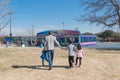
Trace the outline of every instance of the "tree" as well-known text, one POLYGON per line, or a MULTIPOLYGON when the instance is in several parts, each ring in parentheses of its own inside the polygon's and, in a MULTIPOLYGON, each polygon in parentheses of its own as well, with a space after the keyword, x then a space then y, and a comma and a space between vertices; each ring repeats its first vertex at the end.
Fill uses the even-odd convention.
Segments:
POLYGON ((10 6, 12 5, 10 5, 11 1, 12 0, 0 0, 0 33, 1 31, 1 30, 5 28, 6 26, 10 21, 8 15, 12 14, 12 10, 10 6))
POLYGON ((80 0, 81 5, 80 3, 81 8, 83 8, 84 12, 78 19, 75 20, 80 21, 86 22, 93 23, 94 23, 98 25, 101 24, 110 28, 112 28, 118 26, 120 30, 120 0, 80 0))
POLYGON ((114 31, 110 30, 105 30, 104 32, 98 33, 96 35, 101 38, 114 38, 114 36, 112 36, 116 33, 114 31))
POLYGON ((117 38, 120 39, 120 33, 119 32, 115 32, 113 35, 113 38, 117 38))

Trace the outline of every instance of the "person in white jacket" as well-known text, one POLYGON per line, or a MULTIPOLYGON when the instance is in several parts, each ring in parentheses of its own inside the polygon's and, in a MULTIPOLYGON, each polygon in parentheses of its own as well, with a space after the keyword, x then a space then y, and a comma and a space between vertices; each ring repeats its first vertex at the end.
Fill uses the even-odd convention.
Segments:
POLYGON ((60 47, 61 47, 55 36, 53 36, 51 31, 48 32, 49 35, 45 37, 44 49, 46 49, 48 54, 48 60, 49 66, 49 70, 51 70, 53 65, 53 59, 54 55, 55 43, 60 47))

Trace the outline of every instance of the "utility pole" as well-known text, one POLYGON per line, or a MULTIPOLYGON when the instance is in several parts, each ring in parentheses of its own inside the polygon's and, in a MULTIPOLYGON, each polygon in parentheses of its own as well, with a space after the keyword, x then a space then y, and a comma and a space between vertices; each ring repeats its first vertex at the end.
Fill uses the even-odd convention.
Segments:
POLYGON ((63 25, 63 31, 64 29, 64 22, 62 23, 63 25))
POLYGON ((31 27, 31 46, 35 45, 33 44, 33 40, 34 34, 33 36, 34 32, 34 25, 31 25, 32 29, 31 27))
POLYGON ((33 36, 34 33, 34 25, 31 25, 32 29, 32 38, 34 35, 33 36))
POLYGON ((9 15, 10 19, 10 35, 9 33, 10 39, 12 37, 12 33, 11 26, 11 14, 9 15))
POLYGON ((0 23, 0 36, 2 36, 1 33, 2 35, 1 25, 0 23))

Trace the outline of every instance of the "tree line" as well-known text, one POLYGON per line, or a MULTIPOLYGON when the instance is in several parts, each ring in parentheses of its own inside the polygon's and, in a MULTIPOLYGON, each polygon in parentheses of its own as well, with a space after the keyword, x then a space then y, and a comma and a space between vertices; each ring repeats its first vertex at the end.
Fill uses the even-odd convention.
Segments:
POLYGON ((112 42, 120 42, 120 33, 118 32, 116 32, 112 30, 105 30, 105 31, 98 33, 95 34, 98 36, 99 41, 103 41, 107 42, 111 41, 112 42))

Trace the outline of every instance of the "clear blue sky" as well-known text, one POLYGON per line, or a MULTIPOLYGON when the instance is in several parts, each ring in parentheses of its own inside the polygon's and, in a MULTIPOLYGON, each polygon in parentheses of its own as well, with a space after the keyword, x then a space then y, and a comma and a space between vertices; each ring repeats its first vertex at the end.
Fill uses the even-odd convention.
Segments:
MULTIPOLYGON (((41 31, 48 30, 63 29, 63 24, 62 24, 64 21, 64 29, 73 29, 78 28, 82 33, 86 32, 90 32, 95 33, 102 31, 102 27, 94 25, 93 25, 86 23, 80 23, 74 20, 75 19, 81 15, 79 14, 83 12, 80 5, 79 4, 79 0, 12 0, 12 4, 14 7, 14 13, 12 15, 12 34, 15 35, 22 35, 26 33, 30 32, 31 28, 32 28, 31 25, 34 25, 34 32, 36 33, 41 31)), ((6 29, 7 34, 9 34, 9 24, 6 29)))

